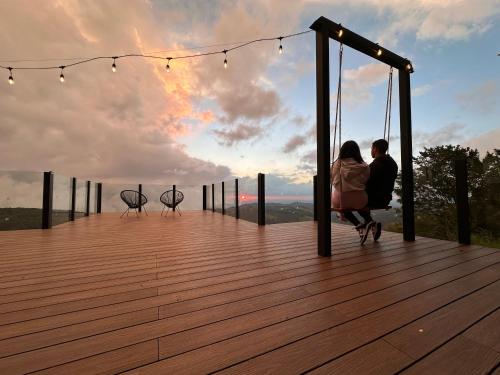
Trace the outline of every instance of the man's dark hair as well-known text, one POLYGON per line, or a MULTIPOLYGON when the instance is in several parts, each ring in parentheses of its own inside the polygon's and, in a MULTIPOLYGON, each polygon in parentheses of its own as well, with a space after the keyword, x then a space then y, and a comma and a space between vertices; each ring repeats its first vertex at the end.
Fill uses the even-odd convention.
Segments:
POLYGON ((384 154, 387 152, 388 148, 388 142, 384 139, 378 139, 372 143, 372 147, 375 147, 380 153, 384 154))
POLYGON ((359 146, 358 145, 355 141, 349 140, 344 143, 341 148, 339 152, 338 159, 341 159, 352 158, 358 162, 358 163, 362 163, 364 162, 360 152, 359 146))

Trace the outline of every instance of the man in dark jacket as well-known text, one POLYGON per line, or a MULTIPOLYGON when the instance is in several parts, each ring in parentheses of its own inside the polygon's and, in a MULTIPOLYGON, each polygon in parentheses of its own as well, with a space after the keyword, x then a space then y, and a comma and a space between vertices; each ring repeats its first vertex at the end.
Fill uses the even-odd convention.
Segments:
MULTIPOLYGON (((366 191, 368 195, 368 206, 372 208, 384 208, 389 204, 392 199, 392 194, 398 171, 398 166, 391 156, 387 155, 388 146, 388 142, 382 138, 373 142, 371 150, 371 155, 374 159, 370 166, 370 177, 366 185, 366 191)), ((380 237, 382 226, 381 222, 374 222, 373 220, 367 224, 366 230, 372 229, 375 241, 380 237)))

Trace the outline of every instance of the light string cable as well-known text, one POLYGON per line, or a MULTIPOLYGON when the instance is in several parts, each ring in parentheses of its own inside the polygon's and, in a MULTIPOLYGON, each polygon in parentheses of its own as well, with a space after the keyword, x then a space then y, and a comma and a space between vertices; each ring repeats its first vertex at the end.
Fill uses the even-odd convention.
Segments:
MULTIPOLYGON (((243 42, 239 42, 223 44, 216 44, 204 47, 202 46, 191 49, 199 49, 225 45, 225 46, 232 45, 234 46, 222 50, 176 56, 175 57, 167 56, 167 57, 154 54, 129 53, 127 54, 107 56, 99 56, 80 59, 73 58, 59 59, 64 61, 78 60, 74 62, 69 62, 64 65, 59 64, 51 66, 10 66, 0 65, 0 68, 9 71, 9 83, 14 84, 13 70, 48 70, 61 69, 61 75, 63 78, 62 70, 79 65, 99 60, 113 60, 112 71, 116 73, 117 67, 116 63, 118 59, 137 57, 151 59, 163 60, 167 61, 166 69, 170 72, 170 65, 171 61, 185 59, 222 54, 225 54, 225 66, 227 66, 227 54, 232 51, 257 43, 261 42, 278 40, 280 44, 278 51, 281 55, 283 51, 282 40, 294 37, 312 32, 313 30, 304 31, 277 37, 263 38, 256 39, 243 42)), ((50 59, 12 60, 12 62, 54 61, 55 59, 50 59)), ((156 51, 160 53, 167 51, 156 51)), ((7 60, 1 60, 4 62, 7 60)))

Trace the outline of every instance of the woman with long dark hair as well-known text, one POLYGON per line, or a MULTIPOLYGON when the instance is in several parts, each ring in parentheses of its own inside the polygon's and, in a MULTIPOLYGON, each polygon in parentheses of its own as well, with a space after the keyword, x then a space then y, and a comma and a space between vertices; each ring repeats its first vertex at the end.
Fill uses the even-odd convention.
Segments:
MULTIPOLYGON (((337 159, 332 166, 331 171, 332 182, 334 189, 332 196, 332 207, 340 211, 342 215, 354 225, 360 234, 361 243, 365 243, 368 232, 365 228, 367 223, 361 224, 352 211, 356 210, 360 215, 364 217, 364 211, 358 211, 364 209, 368 202, 368 197, 365 190, 367 182, 370 176, 370 168, 364 161, 361 155, 359 146, 355 141, 349 140, 342 145, 337 159)), ((368 221, 366 217, 364 221, 368 221)))

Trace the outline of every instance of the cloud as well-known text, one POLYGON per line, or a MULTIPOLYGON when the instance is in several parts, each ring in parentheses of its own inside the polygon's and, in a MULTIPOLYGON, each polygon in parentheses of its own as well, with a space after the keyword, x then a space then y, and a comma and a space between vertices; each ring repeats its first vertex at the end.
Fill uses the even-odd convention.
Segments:
POLYGON ((465 136, 462 131, 466 128, 465 124, 453 122, 435 131, 431 132, 413 131, 413 143, 416 148, 431 147, 439 145, 448 144, 456 144, 463 140, 465 136))
POLYGON ((429 92, 432 88, 433 86, 429 84, 423 84, 425 85, 418 86, 412 89, 411 91, 411 95, 415 97, 422 96, 429 92))
POLYGON ((214 129, 213 132, 218 136, 220 140, 220 144, 226 146, 231 146, 242 141, 250 140, 257 138, 262 135, 263 131, 262 127, 258 125, 246 124, 238 124, 235 128, 227 129, 214 129))
POLYGON ((500 149, 500 126, 499 128, 491 130, 479 135, 472 138, 463 140, 463 145, 476 149, 484 156, 487 151, 492 151, 495 149, 500 149))
MULTIPOLYGON (((389 71, 386 65, 381 63, 370 63, 357 68, 344 70, 343 74, 344 82, 342 88, 342 98, 343 102, 352 106, 356 107, 360 105, 371 101, 373 97, 372 89, 382 83, 388 80, 388 75, 389 71)), ((333 101, 336 101, 336 95, 333 95, 333 101)))
POLYGON ((303 135, 296 135, 289 139, 289 140, 283 147, 283 152, 286 153, 290 153, 294 151, 300 147, 306 144, 308 137, 303 135))
POLYGON ((472 88, 466 92, 461 93, 456 96, 457 101, 464 109, 477 112, 490 113, 494 111, 500 107, 500 88, 497 82, 493 80, 489 80, 472 88))

